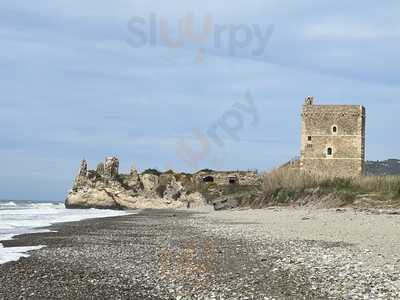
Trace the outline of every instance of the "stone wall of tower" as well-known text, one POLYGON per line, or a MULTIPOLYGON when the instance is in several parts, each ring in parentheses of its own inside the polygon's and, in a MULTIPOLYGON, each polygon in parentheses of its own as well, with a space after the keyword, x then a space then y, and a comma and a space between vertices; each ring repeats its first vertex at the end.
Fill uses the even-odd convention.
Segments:
POLYGON ((300 167, 303 171, 324 176, 335 177, 352 177, 361 176, 364 171, 365 149, 365 108, 358 105, 314 105, 314 101, 307 98, 302 111, 302 126, 300 167))

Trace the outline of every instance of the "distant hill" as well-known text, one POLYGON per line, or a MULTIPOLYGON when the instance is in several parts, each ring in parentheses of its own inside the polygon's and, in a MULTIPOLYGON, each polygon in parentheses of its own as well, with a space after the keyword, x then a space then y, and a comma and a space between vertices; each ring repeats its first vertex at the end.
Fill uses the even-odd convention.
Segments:
POLYGON ((398 159, 387 159, 389 160, 381 161, 366 161, 365 167, 366 169, 366 175, 384 176, 385 175, 400 175, 400 160, 398 159))

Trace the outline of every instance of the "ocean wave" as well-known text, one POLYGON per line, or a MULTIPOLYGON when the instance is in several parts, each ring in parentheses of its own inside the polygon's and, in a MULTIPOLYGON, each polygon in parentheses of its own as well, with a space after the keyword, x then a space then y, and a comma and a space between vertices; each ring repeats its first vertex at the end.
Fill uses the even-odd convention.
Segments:
POLYGON ((41 209, 46 208, 55 209, 59 208, 60 209, 64 209, 65 207, 66 206, 62 203, 32 203, 28 205, 30 206, 28 207, 33 208, 39 208, 41 209))
MULTIPOLYGON (((16 235, 39 232, 47 232, 47 229, 38 229, 40 228, 47 227, 53 224, 65 222, 72 222, 87 219, 109 217, 124 215, 128 214, 127 212, 112 210, 86 209, 78 209, 70 210, 65 208, 64 204, 60 203, 21 203, 21 205, 17 205, 17 208, 11 205, 7 208, 3 207, 0 211, 0 240, 5 239, 9 239, 16 235)), ((0 243, 0 263, 7 261, 9 255, 14 258, 23 256, 24 251, 20 252, 21 249, 11 250, 7 250, 7 254, 5 254, 5 248, 2 248, 0 243)))
POLYGON ((38 202, 26 202, 20 201, 22 202, 16 201, 18 202, 13 202, 1 203, 0 201, 0 215, 9 213, 6 211, 12 211, 13 214, 19 212, 17 211, 22 211, 29 210, 32 212, 35 210, 39 210, 43 213, 48 213, 50 209, 51 210, 56 210, 65 209, 65 207, 64 203, 52 203, 42 202, 44 203, 38 202))
POLYGON ((16 207, 17 205, 15 202, 11 201, 7 202, 0 202, 0 207, 16 207))

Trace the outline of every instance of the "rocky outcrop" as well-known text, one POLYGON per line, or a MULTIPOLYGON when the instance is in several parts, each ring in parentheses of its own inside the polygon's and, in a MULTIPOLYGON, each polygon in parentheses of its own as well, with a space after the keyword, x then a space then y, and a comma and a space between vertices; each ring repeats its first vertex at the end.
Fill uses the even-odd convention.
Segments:
POLYGON ((73 186, 65 202, 67 208, 89 208, 122 209, 157 208, 179 208, 183 207, 192 208, 204 206, 206 201, 202 194, 194 190, 195 182, 191 176, 171 172, 160 174, 154 170, 139 174, 135 168, 131 168, 130 175, 119 174, 119 160, 115 157, 107 157, 104 163, 98 164, 96 170, 88 170, 87 161, 81 161, 81 165, 73 186))
POLYGON ((115 178, 118 176, 119 168, 119 162, 118 158, 114 157, 107 157, 105 161, 104 168, 104 175, 109 177, 111 178, 115 178))
POLYGON ((145 192, 149 193, 154 192, 159 185, 159 176, 152 174, 145 174, 140 177, 140 179, 141 181, 145 192))
POLYGON ((87 175, 88 170, 88 166, 86 160, 82 160, 80 166, 78 177, 86 177, 87 175))

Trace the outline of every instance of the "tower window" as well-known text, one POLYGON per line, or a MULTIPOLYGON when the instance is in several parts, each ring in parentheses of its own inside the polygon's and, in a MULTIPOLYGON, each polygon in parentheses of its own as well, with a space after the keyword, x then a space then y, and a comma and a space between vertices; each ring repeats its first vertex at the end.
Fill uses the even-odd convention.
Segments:
POLYGON ((337 133, 337 126, 333 126, 332 129, 332 131, 333 133, 337 133))
POLYGON ((312 136, 308 136, 308 141, 312 141, 312 136))
POLYGON ((333 150, 330 146, 328 149, 327 147, 327 154, 328 156, 332 156, 333 152, 333 150))

